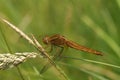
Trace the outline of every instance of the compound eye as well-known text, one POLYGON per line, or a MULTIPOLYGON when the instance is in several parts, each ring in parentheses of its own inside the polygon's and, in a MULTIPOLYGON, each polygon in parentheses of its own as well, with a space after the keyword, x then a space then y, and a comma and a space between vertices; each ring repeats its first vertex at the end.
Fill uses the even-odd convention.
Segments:
POLYGON ((43 39, 43 43, 48 44, 49 44, 48 37, 44 37, 43 39))

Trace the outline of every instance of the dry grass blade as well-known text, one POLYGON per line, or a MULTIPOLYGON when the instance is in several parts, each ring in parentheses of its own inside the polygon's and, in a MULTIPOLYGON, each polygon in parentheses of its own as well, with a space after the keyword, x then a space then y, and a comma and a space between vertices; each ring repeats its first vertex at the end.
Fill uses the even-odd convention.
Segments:
POLYGON ((6 20, 2 18, 0 18, 2 21, 9 25, 9 27, 10 27, 23 37, 25 39, 28 41, 30 42, 28 43, 32 43, 30 44, 35 45, 33 41, 23 32, 15 26, 6 20))
POLYGON ((48 60, 55 68, 60 74, 61 75, 63 76, 62 80, 65 79, 65 80, 69 80, 65 73, 62 71, 60 70, 63 70, 59 68, 61 67, 58 67, 55 63, 46 52, 45 50, 39 43, 35 38, 34 36, 33 39, 33 40, 30 38, 23 32, 15 26, 8 21, 2 18, 0 18, 2 21, 9 25, 8 27, 12 28, 14 30, 21 36, 25 39, 37 49, 42 55, 42 56, 47 58, 48 60))
POLYGON ((4 53, 0 54, 0 70, 3 70, 11 68, 16 66, 22 63, 29 58, 35 58, 39 55, 37 53, 33 52, 26 52, 22 53, 13 53, 15 54, 8 53, 4 53))

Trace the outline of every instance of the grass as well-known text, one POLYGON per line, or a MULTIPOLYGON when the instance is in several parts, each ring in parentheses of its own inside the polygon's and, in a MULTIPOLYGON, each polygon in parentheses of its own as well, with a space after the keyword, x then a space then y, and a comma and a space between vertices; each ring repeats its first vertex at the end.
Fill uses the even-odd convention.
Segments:
MULTIPOLYGON (((51 0, 52 1, 46 0, 38 0, 40 1, 34 0, 35 1, 30 0, 18 1, 14 0, 10 1, 6 0, 1 0, 0 3, 0 17, 4 18, 8 20, 28 35, 34 34, 35 36, 42 46, 46 46, 42 43, 41 39, 46 35, 59 34, 66 36, 69 39, 81 44, 92 48, 103 52, 104 54, 102 57, 100 56, 93 55, 71 49, 64 51, 64 56, 75 58, 81 59, 79 60, 68 58, 64 58, 59 62, 61 63, 57 62, 56 63, 64 72, 70 80, 79 80, 77 79, 86 80, 116 80, 120 78, 119 76, 120 72, 120 41, 119 33, 120 27, 119 19, 120 9, 119 11, 120 6, 120 2, 115 0, 90 0, 92 1, 86 0, 73 0, 69 1, 67 0, 61 1, 55 0, 57 1, 51 0)), ((5 53, 10 51, 10 50, 14 53, 15 52, 21 52, 32 51, 37 52, 37 50, 18 34, 13 30, 7 27, 9 26, 4 23, 0 22, 0 24, 2 35, 0 32, 0 53, 5 53), (6 46, 6 42, 7 40, 7 44, 6 46), (7 48, 9 46, 10 49, 7 48)), ((19 66, 21 72, 25 80, 50 80, 55 79, 53 80, 58 80, 60 76, 58 72, 56 71, 54 67, 49 68, 44 74, 39 74, 40 69, 41 69, 46 62, 46 59, 38 58, 34 59, 32 59, 27 61, 19 66)), ((16 80, 23 80, 18 71, 15 67, 11 69, 5 70, 1 70, 0 73, 0 79, 5 80, 11 79, 16 80)))

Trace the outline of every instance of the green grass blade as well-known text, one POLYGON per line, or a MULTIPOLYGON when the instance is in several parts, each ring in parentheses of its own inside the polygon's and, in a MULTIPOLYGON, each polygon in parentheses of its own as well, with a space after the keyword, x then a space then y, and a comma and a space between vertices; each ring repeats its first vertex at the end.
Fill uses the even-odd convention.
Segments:
POLYGON ((80 60, 92 63, 100 64, 103 65, 116 68, 120 69, 120 66, 115 65, 107 63, 96 61, 87 59, 79 58, 68 57, 64 57, 62 58, 67 58, 76 60, 80 60))

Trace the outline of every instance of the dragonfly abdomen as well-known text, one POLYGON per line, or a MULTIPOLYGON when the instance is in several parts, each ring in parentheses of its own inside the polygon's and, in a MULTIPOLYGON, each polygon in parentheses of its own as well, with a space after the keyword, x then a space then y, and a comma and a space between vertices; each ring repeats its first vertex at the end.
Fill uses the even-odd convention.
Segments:
POLYGON ((102 55, 102 52, 95 50, 94 50, 90 48, 84 47, 86 46, 82 46, 72 41, 69 41, 65 44, 72 48, 82 51, 95 54, 98 55, 102 55))

